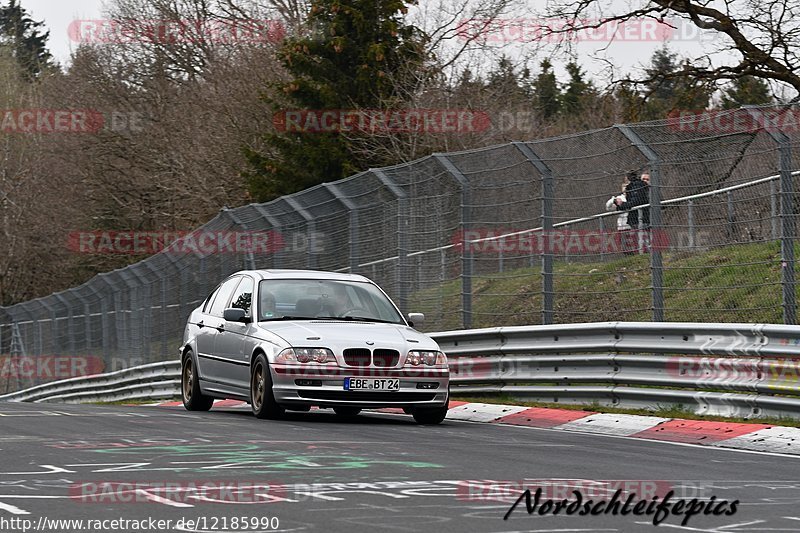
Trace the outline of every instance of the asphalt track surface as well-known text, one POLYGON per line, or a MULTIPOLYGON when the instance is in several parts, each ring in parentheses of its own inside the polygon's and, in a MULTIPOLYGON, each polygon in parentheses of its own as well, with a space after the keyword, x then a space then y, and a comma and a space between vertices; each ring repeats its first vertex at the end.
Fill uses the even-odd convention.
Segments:
MULTIPOLYGON (((218 408, 200 415, 175 408, 113 406, 62 406, 0 403, 0 531, 22 531, 19 520, 28 520, 39 531, 106 531, 98 528, 41 527, 40 519, 148 520, 171 519, 174 524, 158 531, 445 532, 717 531, 800 531, 800 457, 738 451, 532 428, 450 421, 437 426, 417 426, 409 416, 367 413, 345 422, 329 411, 291 414, 283 421, 259 421, 246 410, 218 408), (558 486, 583 489, 585 497, 610 499, 618 480, 629 480, 627 487, 657 487, 657 494, 675 489, 677 497, 741 501, 733 516, 698 515, 680 527, 681 517, 669 516, 656 529, 650 516, 600 514, 596 516, 527 514, 524 502, 505 521, 503 517, 523 488, 544 487, 558 497, 558 486), (208 486, 235 486, 234 492, 207 492, 208 486), (206 522, 175 525, 181 518, 206 522), (495 486, 468 480, 496 480, 495 486), (168 484, 173 492, 159 491, 168 484)), ((119 527, 115 531, 154 531, 119 527)))

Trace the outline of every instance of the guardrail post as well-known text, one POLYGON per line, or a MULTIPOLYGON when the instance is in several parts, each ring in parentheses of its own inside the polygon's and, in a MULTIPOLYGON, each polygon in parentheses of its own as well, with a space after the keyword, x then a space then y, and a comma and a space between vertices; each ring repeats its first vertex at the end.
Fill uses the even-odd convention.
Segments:
POLYGON ((553 255, 550 243, 553 236, 553 213, 554 183, 552 170, 543 161, 527 144, 516 141, 511 144, 517 147, 536 169, 540 175, 541 181, 541 219, 543 235, 543 246, 541 252, 542 296, 542 324, 552 324, 554 319, 554 291, 553 268, 553 255))
MULTIPOLYGON (((462 249, 462 327, 469 330, 472 326, 472 293, 473 259, 472 246, 464 242, 462 249)), ((445 154, 433 154, 435 159, 458 181, 461 187, 461 230, 465 235, 471 227, 471 203, 469 182, 467 178, 452 162, 445 154)))
MULTIPOLYGON (((779 153, 779 190, 781 259, 783 320, 786 325, 797 325, 796 309, 794 240, 795 236, 795 212, 793 198, 793 159, 791 145, 791 139, 773 123, 771 119, 763 115, 757 107, 751 106, 743 106, 755 120, 778 145, 779 153)), ((791 113, 791 107, 786 109, 791 113)))
POLYGON ((664 239, 661 239, 662 225, 660 183, 660 161, 658 156, 629 125, 615 125, 616 129, 622 133, 642 154, 649 161, 650 173, 650 185, 649 189, 650 201, 649 206, 642 209, 650 209, 650 254, 652 289, 653 321, 659 322, 665 320, 663 288, 663 263, 660 243, 664 239))
MULTIPOLYGON (((395 281, 398 304, 403 313, 408 313, 408 290, 404 279, 404 275, 408 269, 407 263, 409 250, 408 245, 409 207, 407 195, 382 169, 369 169, 389 191, 394 195, 397 200, 397 244, 398 262, 395 271, 395 281)), ((375 268, 373 263, 373 281, 376 277, 375 268)))
POLYGON ((357 273, 359 262, 359 212, 358 207, 351 199, 344 195, 339 187, 334 184, 326 183, 322 185, 348 210, 349 216, 349 272, 353 274, 357 273))

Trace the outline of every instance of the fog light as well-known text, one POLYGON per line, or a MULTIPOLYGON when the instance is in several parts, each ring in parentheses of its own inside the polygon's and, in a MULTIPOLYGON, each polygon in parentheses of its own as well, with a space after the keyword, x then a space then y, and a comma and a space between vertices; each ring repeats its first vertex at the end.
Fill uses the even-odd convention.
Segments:
POLYGON ((322 386, 322 384, 321 380, 298 379, 294 381, 297 386, 312 387, 318 387, 322 386))

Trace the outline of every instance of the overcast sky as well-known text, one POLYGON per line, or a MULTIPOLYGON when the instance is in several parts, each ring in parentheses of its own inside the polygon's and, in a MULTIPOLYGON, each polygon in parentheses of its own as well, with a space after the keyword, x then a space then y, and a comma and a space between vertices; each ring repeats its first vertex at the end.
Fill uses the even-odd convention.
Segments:
MULTIPOLYGON (((35 20, 43 20, 51 33, 49 44, 50 50, 56 59, 63 64, 68 63, 71 51, 77 46, 70 39, 67 31, 71 22, 78 20, 96 20, 102 18, 103 0, 21 0, 22 6, 27 9, 35 20)), ((629 73, 648 63, 654 51, 663 45, 662 40, 626 40, 610 43, 604 42, 580 42, 576 49, 579 63, 595 79, 599 78, 609 64, 597 58, 604 57, 610 60, 619 70, 617 74, 629 73)), ((693 34, 687 38, 678 36, 670 42, 670 49, 685 55, 700 55, 709 42, 704 43, 696 28, 688 28, 693 34)), ((490 68, 500 53, 515 57, 526 56, 531 47, 513 40, 496 53, 492 59, 480 61, 490 68)), ((532 20, 535 6, 541 6, 541 0, 529 0, 528 7, 522 9, 516 17, 509 16, 509 20, 532 20)), ((440 0, 422 0, 417 15, 425 18, 427 10, 435 7, 440 0)), ((563 76, 563 65, 566 61, 555 61, 556 68, 563 76)), ((535 73, 539 65, 532 65, 535 73)))
POLYGON ((92 19, 101 18, 101 7, 104 0, 21 0, 20 4, 31 14, 33 19, 37 21, 44 21, 51 33, 49 44, 50 51, 59 62, 64 63, 68 60, 72 46, 67 31, 69 25, 73 20, 92 19))

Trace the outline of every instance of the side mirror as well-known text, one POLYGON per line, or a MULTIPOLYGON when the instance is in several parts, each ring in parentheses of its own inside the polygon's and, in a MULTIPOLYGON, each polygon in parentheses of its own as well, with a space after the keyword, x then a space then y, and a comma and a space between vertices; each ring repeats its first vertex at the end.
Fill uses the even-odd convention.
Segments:
POLYGON ((223 316, 224 320, 234 322, 238 322, 249 323, 250 321, 244 309, 238 308, 230 308, 224 310, 223 316))
POLYGON ((407 317, 409 324, 413 327, 417 326, 421 326, 425 321, 425 315, 421 313, 408 313, 407 317))

